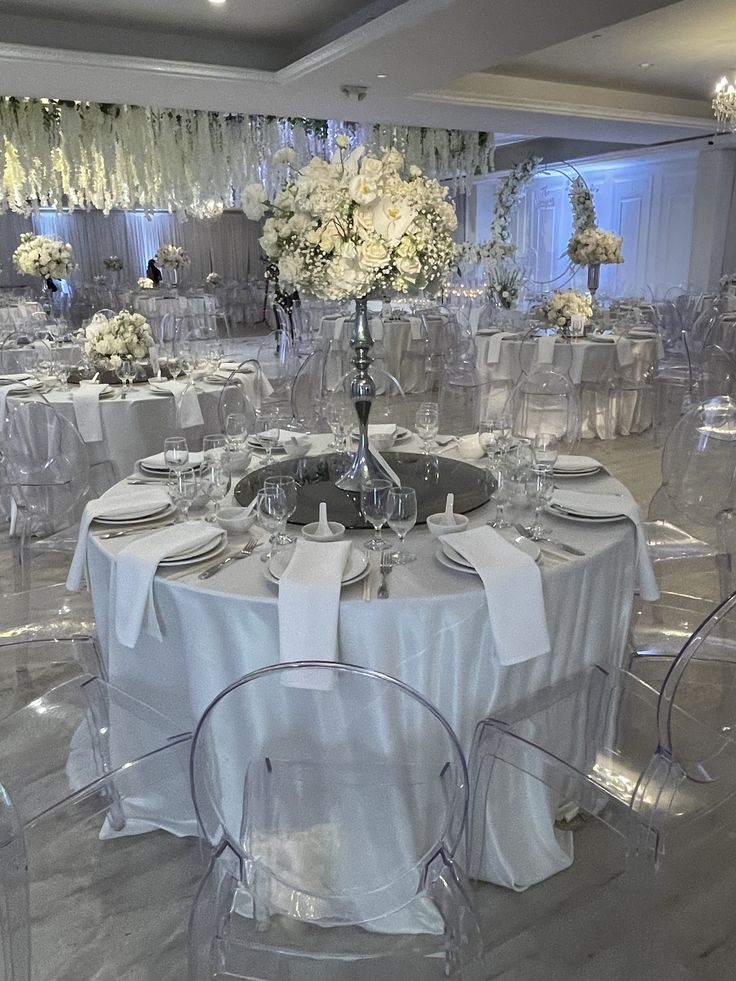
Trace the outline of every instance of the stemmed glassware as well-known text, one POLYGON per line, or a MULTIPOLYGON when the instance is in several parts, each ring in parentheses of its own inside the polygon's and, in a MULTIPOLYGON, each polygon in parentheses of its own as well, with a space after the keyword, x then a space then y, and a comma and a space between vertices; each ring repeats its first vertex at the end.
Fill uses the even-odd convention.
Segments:
POLYGON ((361 487, 361 510, 364 516, 374 528, 374 535, 363 545, 367 549, 373 551, 381 551, 387 548, 387 544, 380 534, 381 529, 388 519, 388 495, 393 486, 391 481, 383 479, 369 480, 361 487))
POLYGON ((265 478, 264 489, 275 487, 280 488, 283 492, 286 504, 286 512, 282 523, 275 537, 276 544, 280 546, 291 544, 296 540, 286 534, 285 527, 288 520, 294 513, 297 507, 299 486, 295 478, 287 475, 279 475, 265 478))
POLYGON ((256 512, 259 525, 268 533, 271 546, 268 553, 261 558, 262 562, 268 562, 276 553, 279 547, 277 539, 280 528, 287 515, 287 505, 285 496, 282 487, 273 485, 259 490, 256 499, 256 512))
POLYGON ((167 437, 164 442, 164 461, 170 471, 176 471, 183 470, 187 465, 189 461, 189 451, 186 439, 183 437, 173 436, 175 437, 167 437))
POLYGON ((172 380, 176 381, 182 372, 182 367, 180 358, 176 356, 169 358, 167 365, 172 380))
POLYGON ((203 437, 202 452, 203 450, 203 464, 210 462, 224 467, 228 451, 227 439, 225 434, 211 434, 203 437))
POLYGON ((397 536, 399 540, 399 548, 392 555, 392 559, 395 564, 407 564, 416 560, 416 554, 404 550, 405 539, 411 529, 415 526, 417 518, 417 502, 416 493, 413 488, 406 487, 394 488, 389 489, 387 501, 388 524, 397 536))
POLYGON ((534 437, 533 446, 534 462, 535 466, 543 467, 549 470, 553 470, 559 454, 559 447, 560 441, 558 436, 554 434, 545 432, 540 432, 534 437))
POLYGON ((496 506, 495 518, 489 523, 492 528, 502 529, 511 527, 511 523, 505 520, 504 511, 505 506, 510 501, 513 484, 512 472, 510 467, 505 464, 501 457, 491 462, 490 471, 496 483, 496 487, 492 496, 496 506))
POLYGON ((328 444, 327 449, 344 449, 347 432, 352 416, 350 408, 344 397, 339 394, 331 397, 327 400, 325 411, 325 418, 333 435, 332 441, 328 444))
POLYGON ((438 403, 427 402, 421 404, 416 414, 415 421, 416 431, 423 443, 423 451, 426 455, 430 453, 431 445, 438 433, 439 429, 439 408, 438 403))
POLYGON ((54 364, 54 373, 60 384, 60 391, 65 392, 69 391, 68 377, 71 371, 71 366, 60 359, 54 364))
POLYGON ((261 446, 266 452, 266 456, 263 464, 268 467, 272 462, 272 456, 274 447, 278 444, 279 436, 279 417, 277 413, 262 413, 257 419, 256 425, 258 432, 258 438, 261 446))
POLYGON ((546 467, 534 466, 527 481, 527 495, 533 500, 535 507, 535 513, 534 522, 529 532, 531 540, 539 540, 546 536, 548 531, 541 521, 541 513, 546 504, 551 500, 554 492, 554 486, 553 477, 550 469, 546 467))
POLYGON ((129 360, 124 360, 116 370, 116 374, 122 384, 122 391, 121 398, 126 399, 128 392, 128 387, 136 377, 138 368, 137 364, 129 360))
POLYGON ((180 516, 182 522, 186 521, 199 489, 199 482, 195 471, 191 469, 176 469, 169 472, 168 493, 180 516))
POLYGON ((200 480, 207 498, 213 505, 213 512, 207 516, 205 520, 216 523, 221 504, 226 495, 230 485, 229 473, 218 463, 210 460, 205 462, 200 472, 200 480))

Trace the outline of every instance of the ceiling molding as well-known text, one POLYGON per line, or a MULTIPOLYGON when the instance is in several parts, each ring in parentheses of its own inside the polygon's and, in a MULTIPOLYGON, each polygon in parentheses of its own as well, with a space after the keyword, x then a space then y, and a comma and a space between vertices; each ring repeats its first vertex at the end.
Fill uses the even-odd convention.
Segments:
POLYGON ((681 127, 707 131, 710 125, 707 117, 700 117, 633 109, 628 107, 549 100, 497 93, 475 93, 459 90, 441 90, 436 92, 422 92, 407 96, 408 99, 446 104, 541 113, 546 115, 569 116, 620 122, 628 122, 681 127))

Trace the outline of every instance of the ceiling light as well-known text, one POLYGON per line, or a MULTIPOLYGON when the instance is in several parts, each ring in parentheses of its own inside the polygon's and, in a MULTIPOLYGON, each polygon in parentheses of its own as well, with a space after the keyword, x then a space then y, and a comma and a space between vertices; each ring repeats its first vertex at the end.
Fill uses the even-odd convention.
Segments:
POLYGON ((378 73, 376 76, 377 79, 384 79, 388 77, 386 73, 378 73))
POLYGON ((209 0, 210 3, 214 5, 221 5, 225 3, 225 0, 209 0))
POLYGON ((718 83, 716 87, 712 102, 712 108, 715 116, 718 122, 726 124, 731 131, 736 133, 736 86, 724 75, 718 83))
POLYGON ((644 62, 639 64, 640 69, 647 69, 651 67, 652 67, 652 63, 646 62, 644 62))

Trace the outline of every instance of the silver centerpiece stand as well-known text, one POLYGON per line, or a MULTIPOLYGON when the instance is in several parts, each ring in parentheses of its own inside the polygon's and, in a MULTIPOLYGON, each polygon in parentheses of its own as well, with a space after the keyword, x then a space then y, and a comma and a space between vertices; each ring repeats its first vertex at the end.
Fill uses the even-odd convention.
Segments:
POLYGON ((374 343, 369 329, 367 297, 355 298, 355 324, 350 343, 354 353, 352 361, 355 371, 351 384, 350 394, 355 407, 358 420, 358 445, 350 467, 346 473, 336 481, 336 486, 342 490, 357 493, 367 481, 375 479, 386 479, 396 482, 370 450, 368 435, 368 423, 371 407, 376 395, 376 386, 369 372, 370 366, 373 360, 370 353, 374 343))
POLYGON ((599 287, 600 279, 600 263, 590 263, 587 267, 587 289, 594 301, 595 299, 595 295, 599 287))

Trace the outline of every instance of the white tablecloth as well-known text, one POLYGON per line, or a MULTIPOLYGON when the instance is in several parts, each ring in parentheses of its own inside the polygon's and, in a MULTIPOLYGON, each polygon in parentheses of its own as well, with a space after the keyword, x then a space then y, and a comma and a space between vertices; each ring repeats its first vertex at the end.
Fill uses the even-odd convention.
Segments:
MULTIPOLYGON (((601 435, 597 424, 592 387, 597 382, 620 375, 622 370, 618 362, 615 343, 582 339, 572 341, 571 348, 560 342, 556 344, 552 367, 567 369, 581 396, 582 434, 585 439, 601 435)), ((480 334, 475 338, 478 368, 482 378, 491 382, 491 408, 500 411, 521 374, 520 357, 522 341, 512 338, 503 338, 497 363, 488 364, 488 353, 492 335, 480 334)), ((660 340, 654 336, 650 339, 631 338, 632 365, 626 368, 627 376, 641 383, 662 355, 660 340)), ((626 404, 618 411, 626 416, 621 423, 624 432, 643 432, 652 425, 651 407, 645 405, 641 393, 635 393, 626 397, 626 404)))
MULTIPOLYGON (((556 535, 585 549, 586 558, 570 562, 543 558, 541 566, 552 653, 504 668, 495 656, 483 587, 478 577, 446 569, 433 556, 438 544, 422 526, 409 535, 410 546, 418 555, 418 562, 393 570, 389 600, 365 602, 362 583, 343 589, 339 626, 340 659, 385 672, 410 684, 435 703, 453 726, 468 753, 476 723, 491 713, 503 716, 503 707, 594 663, 620 664, 623 658, 634 590, 634 529, 628 521, 595 526, 549 518, 556 535)), ((114 556, 121 543, 91 538, 88 555, 97 625, 112 682, 155 705, 175 720, 178 731, 193 730, 202 711, 219 691, 244 674, 279 660, 277 590, 265 580, 258 556, 237 562, 204 584, 195 575, 174 581, 157 576, 153 594, 164 641, 143 634, 134 650, 123 648, 112 634, 109 589, 114 556)), ((517 800, 491 801, 488 822, 494 831, 483 860, 481 877, 519 888, 559 870, 571 862, 569 855, 559 846, 549 823, 546 841, 537 854, 525 853, 518 869, 513 867, 519 843, 516 827, 521 809, 517 800)), ((193 815, 173 806, 166 814, 142 814, 143 827, 161 826, 175 833, 197 833, 193 815)), ((620 490, 619 482, 605 475, 569 482, 577 488, 620 490)), ((490 505, 471 514, 471 527, 488 520, 490 505)), ((312 452, 319 451, 328 437, 317 437, 312 452)), ((319 658, 321 652, 309 649, 304 657, 319 658)), ((519 615, 524 616, 524 596, 519 596, 519 615)), ((372 597, 378 584, 373 572, 372 597)))
POLYGON ((214 332, 216 327, 215 316, 217 307, 215 295, 207 294, 191 296, 172 293, 159 288, 146 291, 124 293, 120 294, 121 302, 132 304, 133 308, 147 319, 153 328, 156 339, 164 343, 173 341, 173 334, 169 331, 161 335, 161 322, 163 317, 170 314, 195 318, 199 321, 203 329, 214 332))
POLYGON ((5 306, 0 306, 0 334, 21 328, 30 322, 45 322, 45 315, 39 303, 32 301, 5 306))

